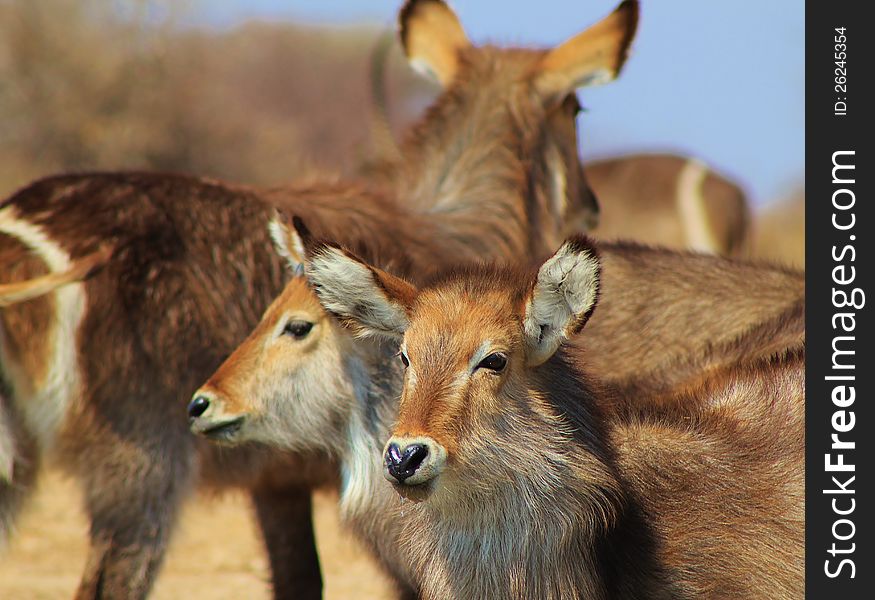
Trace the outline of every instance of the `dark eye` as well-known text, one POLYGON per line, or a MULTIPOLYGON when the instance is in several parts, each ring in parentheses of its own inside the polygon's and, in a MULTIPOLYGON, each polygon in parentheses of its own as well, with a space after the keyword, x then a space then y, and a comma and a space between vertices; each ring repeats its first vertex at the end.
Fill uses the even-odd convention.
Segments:
POLYGON ((566 108, 573 116, 577 116, 581 112, 586 112, 586 109, 582 107, 576 95, 572 94, 565 98, 564 104, 566 108))
POLYGON ((403 351, 399 352, 399 356, 405 368, 409 367, 409 360, 408 358, 403 351))
POLYGON ((483 359, 477 366, 477 368, 483 368, 488 369, 497 373, 503 371, 507 363, 507 359, 506 356, 500 353, 492 353, 483 359))
POLYGON ((297 339, 302 339, 307 336, 313 327, 313 323, 307 321, 295 320, 290 320, 285 326, 283 330, 283 335, 290 335, 297 339))

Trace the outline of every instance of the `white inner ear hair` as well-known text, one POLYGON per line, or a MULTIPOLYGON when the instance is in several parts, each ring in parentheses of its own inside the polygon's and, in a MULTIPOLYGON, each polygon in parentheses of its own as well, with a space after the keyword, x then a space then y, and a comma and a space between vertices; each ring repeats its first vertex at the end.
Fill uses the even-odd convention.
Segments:
POLYGON ((311 258, 308 264, 307 275, 314 285, 321 302, 328 311, 353 320, 361 326, 360 335, 372 335, 399 339, 409 324, 405 310, 386 296, 384 291, 375 280, 375 275, 369 268, 355 260, 350 258, 337 248, 327 247, 311 258))
POLYGON ((538 278, 526 311, 524 323, 525 333, 538 352, 529 360, 535 364, 544 361, 554 352, 563 339, 570 335, 569 326, 594 306, 598 287, 599 268, 597 259, 587 250, 575 250, 570 244, 564 244, 557 253, 543 264, 538 273, 538 278))
POLYGON ((408 62, 412 69, 421 75, 437 83, 441 83, 440 78, 430 63, 425 58, 419 57, 411 57, 408 62))
POLYGON ((304 269, 303 263, 304 251, 303 243, 299 235, 285 224, 279 216, 275 216, 269 223, 268 228, 277 253, 286 261, 289 268, 296 276, 303 275, 304 269))
POLYGON ((615 74, 610 69, 604 68, 600 68, 596 70, 582 75, 576 83, 576 87, 593 87, 605 84, 610 82, 615 78, 615 74))

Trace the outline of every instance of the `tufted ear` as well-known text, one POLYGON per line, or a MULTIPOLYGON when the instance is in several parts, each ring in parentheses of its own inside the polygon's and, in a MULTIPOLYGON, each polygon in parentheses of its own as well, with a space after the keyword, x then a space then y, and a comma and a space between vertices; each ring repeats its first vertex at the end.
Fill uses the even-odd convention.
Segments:
POLYGON ((540 93, 546 97, 562 98, 580 87, 597 85, 611 81, 618 75, 627 58, 630 46, 637 29, 639 10, 638 0, 625 0, 607 17, 548 52, 540 62, 536 85, 540 93))
POLYGON ((410 64, 416 70, 435 77, 446 88, 454 79, 458 66, 458 51, 471 45, 458 18, 445 2, 438 0, 408 0, 399 13, 399 29, 402 46, 410 64))
POLYGON ((369 265, 351 253, 332 243, 313 239, 300 219, 295 216, 293 223, 302 245, 307 277, 325 309, 360 336, 371 336, 401 340, 409 324, 409 313, 418 290, 410 283, 385 271, 369 265))
POLYGON ((555 254, 542 264, 524 309, 523 326, 527 349, 527 363, 533 366, 543 363, 555 353, 563 341, 580 331, 594 310, 598 299, 600 264, 596 251, 589 240, 582 236, 575 236, 566 241, 555 254))
POLYGON ((269 224, 269 231, 277 253, 285 260, 290 271, 296 276, 304 275, 304 252, 303 243, 299 235, 288 222, 284 214, 277 209, 269 224))

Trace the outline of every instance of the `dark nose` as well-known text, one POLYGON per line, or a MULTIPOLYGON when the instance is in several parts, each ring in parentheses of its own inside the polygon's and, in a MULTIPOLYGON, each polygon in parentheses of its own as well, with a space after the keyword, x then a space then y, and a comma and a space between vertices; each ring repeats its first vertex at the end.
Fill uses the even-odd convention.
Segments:
POLYGON ((389 474, 401 483, 414 474, 428 454, 428 450, 426 446, 422 444, 413 444, 409 445, 402 451, 395 443, 389 445, 386 452, 385 461, 389 474))
POLYGON ((210 402, 207 397, 200 395, 192 400, 188 406, 188 414, 190 418, 196 418, 200 416, 209 408, 210 402))

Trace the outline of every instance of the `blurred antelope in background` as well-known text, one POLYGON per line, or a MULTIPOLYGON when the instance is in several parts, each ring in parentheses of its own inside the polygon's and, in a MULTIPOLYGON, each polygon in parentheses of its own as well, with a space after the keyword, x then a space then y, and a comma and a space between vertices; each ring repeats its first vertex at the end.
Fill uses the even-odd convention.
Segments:
POLYGON ((585 167, 589 182, 600 202, 599 224, 593 231, 594 237, 601 240, 629 239, 641 243, 727 256, 743 256, 748 248, 751 225, 751 217, 746 195, 740 187, 712 170, 700 160, 667 154, 639 154, 586 162, 585 167))
MULTIPOLYGON (((141 598, 147 595, 157 572, 180 504, 195 483, 214 488, 241 487, 249 491, 267 544, 276 597, 318 597, 321 583, 309 515, 311 488, 336 480, 334 457, 312 446, 292 454, 267 451, 255 444, 232 454, 210 447, 188 433, 184 416, 185 400, 256 324, 259 316, 286 281, 281 258, 269 249, 268 225, 275 205, 305 216, 317 234, 368 241, 390 257, 404 256, 422 268, 466 257, 528 256, 542 253, 568 231, 589 220, 595 205, 581 170, 576 145, 574 88, 613 79, 623 64, 637 24, 637 2, 628 1, 598 24, 551 51, 475 47, 469 43, 455 15, 441 1, 409 1, 400 13, 402 39, 410 62, 435 74, 447 89, 403 143, 403 162, 385 166, 369 180, 258 190, 182 176, 136 173, 70 175, 39 180, 0 203, 0 251, 3 283, 40 285, 97 250, 109 252, 101 271, 89 279, 74 282, 37 298, 6 307, 0 314, 0 366, 9 391, 2 425, 15 434, 11 481, 0 481, 0 513, 5 535, 44 458, 54 456, 81 481, 90 520, 90 552, 77 597, 141 598)), ((336 348, 320 337, 334 325, 287 314, 273 336, 281 344, 310 343, 308 357, 320 366, 336 355, 336 348)), ((232 435, 240 424, 227 422, 199 431, 219 438, 232 435)), ((337 393, 352 394, 358 384, 353 373, 352 390, 338 382, 337 393)), ((194 403, 190 411, 195 418, 209 407, 194 403)), ((298 295, 307 285, 297 279, 298 295)))
POLYGON ((805 202, 804 189, 799 188, 785 197, 770 202, 758 208, 750 254, 760 260, 768 260, 800 269, 804 268, 805 260, 805 202))
MULTIPOLYGON (((416 504, 403 509, 393 556, 410 564, 425 598, 696 598, 718 593, 728 597, 797 598, 803 593, 804 451, 804 358, 801 352, 779 359, 755 362, 714 371, 701 382, 657 403, 672 409, 640 410, 633 419, 616 418, 610 408, 616 399, 562 349, 563 342, 583 329, 599 302, 600 267, 596 249, 584 238, 571 238, 536 271, 479 264, 448 270, 420 289, 332 245, 316 243, 309 252, 308 274, 323 304, 362 336, 400 341, 399 357, 406 373, 397 418, 384 450, 383 473, 398 493, 416 504)), ((397 515, 391 500, 383 507, 397 515)))
MULTIPOLYGON (((712 170, 700 160, 676 155, 654 153, 629 155, 590 161, 584 164, 590 188, 595 192, 586 223, 596 238, 603 240, 622 239, 669 248, 735 257, 744 256, 749 247, 751 216, 746 194, 738 185, 712 170)), ((398 160, 402 154, 393 135, 389 114, 385 74, 393 37, 384 33, 378 40, 372 52, 370 63, 371 109, 371 138, 376 156, 391 161, 398 160)))

